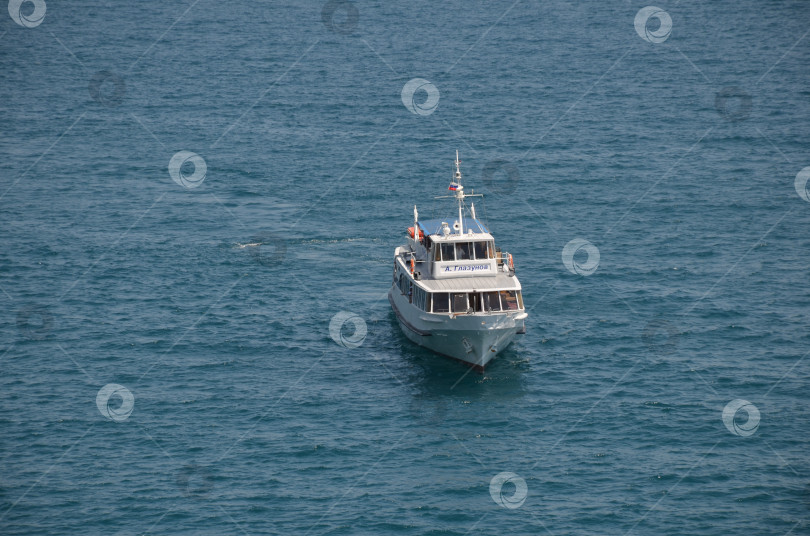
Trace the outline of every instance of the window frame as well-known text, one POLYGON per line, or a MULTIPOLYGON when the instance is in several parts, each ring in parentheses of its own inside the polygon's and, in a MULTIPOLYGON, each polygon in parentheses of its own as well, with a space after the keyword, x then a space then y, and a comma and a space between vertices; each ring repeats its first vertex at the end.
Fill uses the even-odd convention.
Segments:
POLYGON ((482 297, 480 292, 468 292, 468 310, 470 309, 474 312, 481 312, 483 308, 483 302, 482 297))
POLYGON ((450 300, 449 293, 445 292, 437 292, 435 293, 431 293, 432 297, 431 302, 432 309, 430 310, 435 313, 450 313, 450 300), (437 302, 436 297, 444 296, 446 299, 446 311, 435 310, 435 306, 437 302))
POLYGON ((451 312, 455 314, 466 313, 469 309, 468 292, 451 292, 450 304, 451 312), (456 298, 462 296, 463 296, 464 300, 464 304, 463 310, 456 310, 456 298))
POLYGON ((513 311, 520 310, 519 304, 517 299, 515 290, 502 290, 498 291, 501 299, 502 309, 504 311, 513 311), (509 307, 506 305, 510 303, 514 303, 514 308, 509 307))
POLYGON ((449 261, 456 261, 455 254, 455 242, 447 242, 441 244, 441 250, 442 262, 449 261), (453 258, 448 258, 445 254, 445 248, 449 248, 452 253, 453 258))
POLYGON ((414 293, 413 304, 421 310, 425 310, 426 297, 426 291, 414 284, 414 293))
POLYGON ((484 240, 480 240, 472 242, 473 248, 474 260, 483 260, 490 258, 487 256, 488 248, 488 241, 484 240), (478 245, 481 245, 483 254, 480 258, 478 255, 478 245))
POLYGON ((484 312, 500 312, 504 310, 501 303, 499 291, 490 291, 486 292, 483 292, 482 303, 482 307, 484 310, 484 312), (491 295, 494 294, 496 298, 498 309, 491 308, 491 295))
POLYGON ((455 242, 455 246, 456 260, 461 261, 474 260, 474 252, 472 249, 472 242, 455 242), (460 255, 462 248, 466 248, 467 256, 466 258, 462 258, 460 255))

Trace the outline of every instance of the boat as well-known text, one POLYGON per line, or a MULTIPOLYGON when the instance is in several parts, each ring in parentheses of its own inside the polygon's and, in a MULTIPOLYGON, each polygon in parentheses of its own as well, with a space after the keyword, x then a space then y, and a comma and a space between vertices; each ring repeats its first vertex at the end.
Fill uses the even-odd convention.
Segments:
POLYGON ((434 352, 462 362, 480 372, 520 334, 525 333, 525 320, 528 315, 524 306, 521 286, 516 274, 512 255, 496 247, 494 239, 488 228, 477 218, 473 201, 467 208, 466 198, 483 196, 473 192, 466 194, 462 183, 459 156, 456 150, 455 171, 449 186, 450 195, 439 196, 435 199, 454 199, 457 204, 457 213, 446 219, 420 220, 416 205, 414 209, 413 225, 407 229, 407 243, 395 248, 393 278, 388 298, 402 331, 408 339, 434 352))

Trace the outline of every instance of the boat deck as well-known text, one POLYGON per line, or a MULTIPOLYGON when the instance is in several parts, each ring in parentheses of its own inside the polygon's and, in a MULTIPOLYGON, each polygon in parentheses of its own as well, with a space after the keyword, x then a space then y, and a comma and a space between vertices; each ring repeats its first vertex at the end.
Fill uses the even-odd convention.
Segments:
POLYGON ((416 283, 431 292, 439 292, 468 291, 472 292, 494 290, 520 290, 521 287, 516 277, 510 277, 507 275, 499 272, 494 276, 439 279, 422 279, 416 280, 416 283))

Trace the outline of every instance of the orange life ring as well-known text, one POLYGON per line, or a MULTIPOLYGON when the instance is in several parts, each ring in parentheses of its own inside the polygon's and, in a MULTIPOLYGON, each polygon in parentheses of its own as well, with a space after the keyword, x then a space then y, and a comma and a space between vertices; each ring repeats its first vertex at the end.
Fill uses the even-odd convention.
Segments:
POLYGON ((413 256, 410 260, 411 270, 411 274, 413 274, 415 269, 415 262, 413 256))

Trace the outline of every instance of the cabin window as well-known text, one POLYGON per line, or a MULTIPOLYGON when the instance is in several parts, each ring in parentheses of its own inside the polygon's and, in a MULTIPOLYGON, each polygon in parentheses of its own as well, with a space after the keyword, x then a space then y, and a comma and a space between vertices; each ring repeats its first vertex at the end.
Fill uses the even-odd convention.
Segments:
POLYGON ((410 283, 409 279, 405 274, 401 272, 399 278, 399 282, 398 286, 402 294, 406 295, 409 294, 409 287, 410 283))
POLYGON ((468 296, 469 305, 472 310, 477 312, 482 310, 481 307, 481 295, 478 293, 470 293, 468 296))
POLYGON ((432 298, 433 312, 442 313, 449 312, 449 293, 436 293, 432 294, 432 298))
POLYGON ((518 310, 518 304, 515 291, 500 291, 501 299, 503 306, 504 310, 518 310))
POLYGON ((468 309, 467 298, 467 293, 452 293, 452 311, 455 313, 466 313, 468 309))
POLYGON ((519 307, 521 310, 525 309, 522 297, 522 295, 521 291, 517 291, 517 296, 519 307))
POLYGON ((440 244, 434 244, 434 261, 439 262, 442 260, 441 253, 441 249, 440 244))
POLYGON ((455 260, 454 244, 450 243, 448 244, 441 244, 441 252, 443 261, 451 261, 455 260))
POLYGON ((413 304, 421 310, 425 310, 425 304, 426 292, 418 286, 413 286, 413 304))
POLYGON ((501 309, 500 300, 498 292, 484 292, 483 295, 483 301, 484 311, 500 311, 501 309))
POLYGON ((487 251, 488 250, 487 246, 487 242, 481 241, 474 243, 474 251, 476 259, 484 259, 489 258, 487 251))
POLYGON ((429 312, 430 310, 431 312, 431 294, 427 292, 425 292, 425 299, 424 310, 429 312))
POLYGON ((462 242, 460 243, 456 243, 456 260, 468 260, 472 259, 472 244, 467 242, 462 242))

